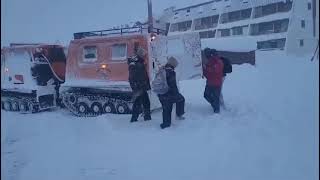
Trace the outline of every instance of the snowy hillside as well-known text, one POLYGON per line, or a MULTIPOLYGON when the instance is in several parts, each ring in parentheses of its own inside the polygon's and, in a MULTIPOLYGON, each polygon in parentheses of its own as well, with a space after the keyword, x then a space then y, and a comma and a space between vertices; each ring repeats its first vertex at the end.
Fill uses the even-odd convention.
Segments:
POLYGON ((257 52, 256 66, 246 65, 233 65, 233 73, 227 76, 224 86, 223 93, 228 110, 222 110, 221 115, 215 115, 203 97, 205 81, 201 80, 183 81, 180 85, 181 91, 186 99, 186 119, 182 121, 174 120, 172 127, 162 130, 159 126, 162 120, 161 111, 152 113, 153 120, 148 122, 140 121, 136 123, 129 123, 130 115, 106 115, 90 118, 81 118, 75 117, 65 110, 58 109, 36 114, 23 114, 1 111, 1 177, 8 180, 41 180, 136 180, 205 180, 209 179, 230 180, 309 180, 318 179, 319 173, 318 161, 319 113, 319 61, 310 62, 310 57, 298 58, 284 56, 279 52, 257 52))

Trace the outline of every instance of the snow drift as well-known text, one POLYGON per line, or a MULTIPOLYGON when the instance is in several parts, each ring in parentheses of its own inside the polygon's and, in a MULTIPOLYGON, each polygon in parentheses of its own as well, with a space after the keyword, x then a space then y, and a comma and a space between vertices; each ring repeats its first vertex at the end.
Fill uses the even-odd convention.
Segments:
POLYGON ((203 97, 205 80, 195 80, 183 81, 180 85, 181 93, 186 97, 186 119, 182 121, 173 121, 173 126, 162 131, 159 126, 162 120, 161 112, 154 112, 152 116, 153 120, 148 122, 140 121, 136 123, 129 123, 130 115, 118 115, 110 114, 92 118, 80 118, 72 116, 68 111, 58 109, 53 111, 26 115, 2 111, 1 118, 2 135, 1 140, 2 147, 1 176, 5 179, 85 180, 86 179, 94 180, 107 179, 115 180, 132 179, 151 179, 155 180, 174 179, 196 180, 201 179, 256 180, 282 180, 286 179, 295 180, 312 180, 318 178, 319 97, 319 61, 310 62, 308 57, 300 58, 288 57, 277 51, 268 52, 257 52, 256 65, 234 65, 232 73, 228 75, 223 88, 224 98, 228 109, 223 111, 218 115, 213 114, 212 110, 203 97))

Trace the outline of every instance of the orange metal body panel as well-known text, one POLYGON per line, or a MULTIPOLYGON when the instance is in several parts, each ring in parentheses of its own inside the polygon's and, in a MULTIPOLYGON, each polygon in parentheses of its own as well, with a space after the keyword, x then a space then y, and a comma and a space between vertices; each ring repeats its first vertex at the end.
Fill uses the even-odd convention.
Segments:
POLYGON ((120 81, 128 81, 128 71, 127 58, 134 54, 134 44, 139 42, 139 46, 146 50, 146 56, 144 57, 145 61, 146 67, 149 67, 148 39, 145 35, 129 35, 128 36, 106 37, 100 37, 95 39, 91 38, 85 39, 79 39, 71 41, 69 48, 67 60, 67 82, 69 77, 71 79, 88 79, 97 80, 120 81), (123 59, 112 59, 112 51, 111 47, 115 44, 127 44, 127 57, 123 59), (97 46, 97 60, 94 62, 83 62, 83 50, 85 46, 97 46))
POLYGON ((58 77, 64 80, 65 78, 66 69, 65 66, 66 68, 66 63, 64 62, 53 62, 51 65, 53 70, 54 70, 58 77))

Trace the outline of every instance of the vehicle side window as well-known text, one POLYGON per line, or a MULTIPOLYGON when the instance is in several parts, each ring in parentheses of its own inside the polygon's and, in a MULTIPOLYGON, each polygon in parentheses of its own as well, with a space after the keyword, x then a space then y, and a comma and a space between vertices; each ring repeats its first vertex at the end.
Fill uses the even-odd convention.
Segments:
POLYGON ((97 47, 95 46, 85 46, 83 49, 83 62, 93 62, 97 61, 97 47))
POLYGON ((111 50, 112 48, 112 60, 125 60, 127 57, 127 45, 124 43, 120 44, 116 44, 112 45, 111 50))

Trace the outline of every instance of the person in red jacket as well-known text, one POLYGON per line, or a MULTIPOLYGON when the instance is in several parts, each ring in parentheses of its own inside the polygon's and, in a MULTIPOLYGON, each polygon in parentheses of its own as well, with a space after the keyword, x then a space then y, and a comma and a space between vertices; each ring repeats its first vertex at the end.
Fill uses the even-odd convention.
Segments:
POLYGON ((214 113, 219 113, 220 111, 220 97, 221 89, 223 81, 223 70, 224 66, 223 62, 217 54, 216 50, 207 48, 204 50, 204 54, 208 60, 206 64, 204 65, 203 74, 206 78, 207 79, 206 84, 204 95, 204 97, 211 105, 213 107, 214 113))

